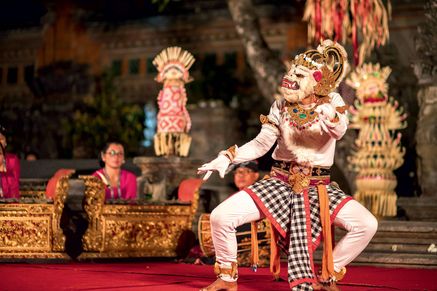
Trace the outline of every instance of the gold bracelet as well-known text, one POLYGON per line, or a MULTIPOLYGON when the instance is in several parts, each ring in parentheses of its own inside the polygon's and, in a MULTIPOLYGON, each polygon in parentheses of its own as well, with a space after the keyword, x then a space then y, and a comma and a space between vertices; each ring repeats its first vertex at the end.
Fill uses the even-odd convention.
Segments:
POLYGON ((231 162, 233 161, 236 155, 236 145, 229 147, 228 149, 222 152, 226 157, 228 157, 231 162))
POLYGON ((260 121, 262 125, 266 124, 272 126, 277 129, 278 129, 278 126, 271 121, 267 116, 261 114, 260 117, 260 121))

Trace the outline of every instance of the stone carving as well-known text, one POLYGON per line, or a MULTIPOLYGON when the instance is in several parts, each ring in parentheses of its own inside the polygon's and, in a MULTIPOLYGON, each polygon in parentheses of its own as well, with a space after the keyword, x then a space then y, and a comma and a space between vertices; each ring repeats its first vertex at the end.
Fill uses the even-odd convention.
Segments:
POLYGON ((175 157, 135 157, 132 162, 141 169, 139 196, 141 198, 146 197, 153 201, 160 201, 177 198, 175 197, 169 197, 176 189, 181 181, 188 178, 197 177, 197 168, 201 163, 201 161, 196 159, 175 157))

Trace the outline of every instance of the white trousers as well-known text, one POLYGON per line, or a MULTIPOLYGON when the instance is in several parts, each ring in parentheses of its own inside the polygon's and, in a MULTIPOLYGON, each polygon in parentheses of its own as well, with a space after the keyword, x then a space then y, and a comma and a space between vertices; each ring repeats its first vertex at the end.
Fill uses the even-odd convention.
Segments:
MULTIPOLYGON (((213 242, 216 254, 216 261, 224 265, 228 265, 232 262, 237 262, 237 251, 236 228, 243 224, 265 218, 264 214, 261 212, 249 194, 244 191, 239 191, 224 201, 213 210, 210 217, 213 242)), ((338 272, 345 266, 353 260, 362 252, 376 232, 378 223, 375 217, 363 206, 358 202, 354 200, 349 200, 341 209, 338 213, 333 223, 347 231, 346 235, 337 243, 333 251, 334 270, 338 272)))

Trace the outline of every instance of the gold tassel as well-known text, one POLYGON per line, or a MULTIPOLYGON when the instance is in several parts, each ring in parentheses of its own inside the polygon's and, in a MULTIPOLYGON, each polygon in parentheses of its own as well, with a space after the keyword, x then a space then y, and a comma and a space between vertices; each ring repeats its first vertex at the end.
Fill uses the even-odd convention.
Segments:
POLYGON ((397 197, 395 192, 391 192, 374 191, 376 192, 357 192, 354 196, 354 198, 366 207, 373 214, 378 217, 385 217, 396 216, 397 212, 397 207, 396 205, 397 201, 397 197))
POLYGON ((191 143, 192 138, 186 133, 172 133, 160 132, 155 134, 154 139, 154 144, 155 154, 158 156, 163 156, 161 155, 168 156, 173 155, 180 156, 184 157, 188 155, 189 150, 191 143))
POLYGON ((179 151, 178 152, 180 156, 185 157, 188 155, 189 150, 191 143, 192 138, 187 134, 186 133, 182 133, 180 137, 179 151))

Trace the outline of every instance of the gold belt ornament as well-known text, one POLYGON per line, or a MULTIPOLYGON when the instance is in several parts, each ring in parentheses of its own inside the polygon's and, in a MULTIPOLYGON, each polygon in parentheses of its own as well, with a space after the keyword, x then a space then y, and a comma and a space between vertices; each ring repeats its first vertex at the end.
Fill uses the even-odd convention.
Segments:
POLYGON ((303 164, 297 164, 293 165, 290 165, 289 170, 289 175, 288 180, 291 186, 293 191, 297 193, 300 193, 306 188, 310 185, 310 179, 312 171, 312 167, 309 165, 303 164))
POLYGON ((273 164, 271 176, 279 178, 285 182, 289 183, 295 193, 300 193, 306 188, 314 184, 326 183, 327 179, 329 182, 329 176, 330 172, 329 168, 319 167, 313 167, 308 164, 299 164, 291 162, 277 161, 273 164))

